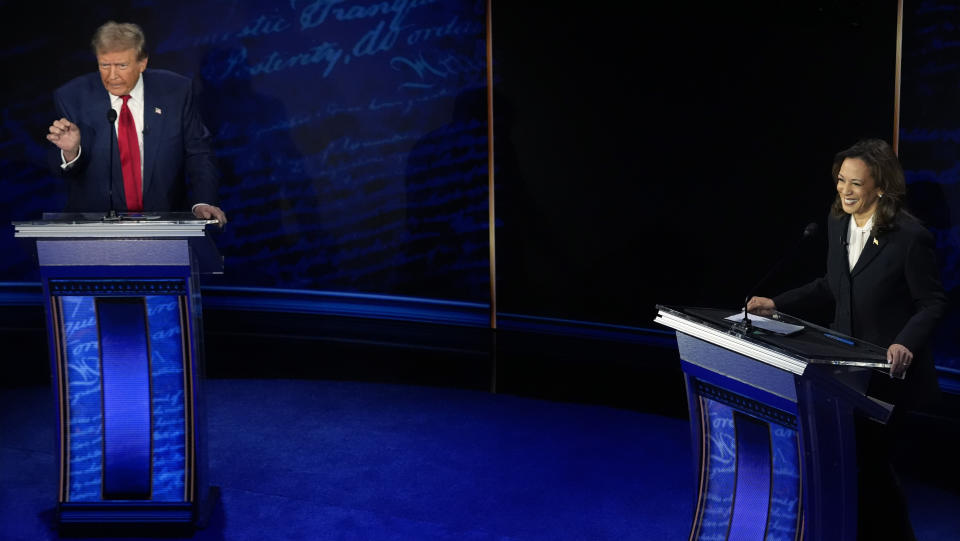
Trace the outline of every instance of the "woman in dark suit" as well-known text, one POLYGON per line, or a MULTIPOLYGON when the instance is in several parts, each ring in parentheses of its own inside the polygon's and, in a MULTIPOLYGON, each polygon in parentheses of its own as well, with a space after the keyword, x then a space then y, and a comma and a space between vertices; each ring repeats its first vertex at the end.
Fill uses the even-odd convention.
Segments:
POLYGON ((889 444, 908 409, 937 395, 938 389, 932 355, 928 346, 931 336, 947 305, 935 257, 933 235, 902 207, 906 189, 903 171, 890 146, 880 139, 862 140, 835 156, 833 170, 837 193, 828 222, 829 243, 826 275, 809 283, 771 298, 752 297, 746 308, 757 315, 771 315, 779 309, 787 313, 801 313, 830 304, 835 314, 830 328, 887 348, 890 378, 881 390, 879 384, 871 384, 871 395, 896 404, 894 414, 886 428, 862 419, 858 427, 858 451, 861 467, 860 498, 860 539, 913 539, 913 534, 896 478, 889 466, 889 444))

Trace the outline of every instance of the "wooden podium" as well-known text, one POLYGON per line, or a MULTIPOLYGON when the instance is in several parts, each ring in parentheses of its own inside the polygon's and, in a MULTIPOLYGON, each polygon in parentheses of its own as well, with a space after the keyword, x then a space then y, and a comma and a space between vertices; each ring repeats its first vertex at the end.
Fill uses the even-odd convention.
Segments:
POLYGON ((686 383, 696 470, 699 476, 696 510, 689 540, 765 541, 770 539, 816 541, 856 539, 857 513, 857 463, 854 417, 859 414, 886 423, 893 406, 866 396, 866 389, 872 370, 888 367, 884 349, 783 314, 774 323, 787 323, 803 328, 787 336, 757 327, 744 327, 726 319, 737 311, 658 306, 657 322, 675 329, 686 383))
POLYGON ((198 273, 222 272, 222 260, 206 230, 213 221, 195 219, 190 213, 155 215, 130 215, 105 221, 100 214, 44 214, 44 220, 14 223, 17 237, 34 240, 44 294, 57 416, 56 455, 58 474, 56 514, 58 525, 163 525, 202 526, 210 500, 206 476, 207 462, 202 387, 204 369, 200 296, 198 273))

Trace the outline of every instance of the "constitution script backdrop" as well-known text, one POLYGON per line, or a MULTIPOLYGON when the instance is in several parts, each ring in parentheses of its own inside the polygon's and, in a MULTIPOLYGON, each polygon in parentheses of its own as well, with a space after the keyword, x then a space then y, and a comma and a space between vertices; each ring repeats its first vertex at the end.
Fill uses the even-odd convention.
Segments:
MULTIPOLYGON (((756 26, 757 5, 649 6, 636 15, 617 3, 542 7, 519 1, 492 4, 497 311, 549 320, 595 322, 648 332, 657 303, 734 307, 811 220, 823 223, 835 189, 828 170, 833 153, 866 136, 893 139, 897 1, 845 1, 761 8, 766 25, 756 26)), ((202 109, 222 172, 221 202, 231 222, 215 239, 227 262, 225 275, 204 278, 204 285, 253 291, 326 292, 430 299, 483 308, 491 302, 488 215, 487 1, 477 0, 216 0, 208 2, 133 0, 55 6, 1 2, 0 64, 6 76, 0 92, 3 120, 0 153, 3 224, 63 208, 65 188, 47 169, 46 128, 53 119, 52 91, 72 77, 97 69, 88 43, 95 28, 108 19, 139 22, 147 33, 150 66, 193 76, 201 85, 202 109)), ((960 114, 954 95, 958 82, 960 10, 945 0, 905 2, 900 151, 910 184, 912 208, 934 232, 952 310, 935 343, 939 366, 960 370, 957 303, 960 204, 957 144, 960 114)), ((823 273, 823 238, 800 249, 791 263, 770 281, 768 295, 823 273)), ((30 251, 11 236, 0 235, 0 281, 12 285, 37 282, 30 251)))

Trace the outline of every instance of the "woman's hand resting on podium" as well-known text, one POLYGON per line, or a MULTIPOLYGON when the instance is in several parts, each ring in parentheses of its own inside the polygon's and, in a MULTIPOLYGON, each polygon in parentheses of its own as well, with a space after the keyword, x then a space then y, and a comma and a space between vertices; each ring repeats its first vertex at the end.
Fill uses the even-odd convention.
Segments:
MULTIPOLYGON (((894 343, 887 350, 887 360, 890 364, 890 376, 902 378, 912 362, 913 354, 908 348, 900 344, 894 343)), ((771 298, 753 296, 747 303, 747 312, 765 317, 771 317, 776 311, 776 307, 774 302, 771 298)))
POLYGON ((906 347, 900 344, 894 343, 887 350, 887 359, 890 364, 890 377, 904 377, 906 371, 909 367, 913 358, 913 353, 906 347))
POLYGON ((758 297, 754 296, 749 299, 746 308, 749 313, 765 317, 772 317, 776 311, 776 307, 774 302, 772 299, 764 297, 758 297))

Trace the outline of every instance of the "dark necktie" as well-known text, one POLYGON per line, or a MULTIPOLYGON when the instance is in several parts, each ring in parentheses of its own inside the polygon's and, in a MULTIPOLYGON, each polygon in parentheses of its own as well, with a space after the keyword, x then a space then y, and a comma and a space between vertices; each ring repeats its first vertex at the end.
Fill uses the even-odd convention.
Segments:
POLYGON ((120 112, 118 126, 118 141, 127 210, 133 212, 138 212, 143 210, 142 199, 141 168, 140 151, 136 129, 132 114, 128 106, 129 95, 122 96, 123 103, 120 112))

